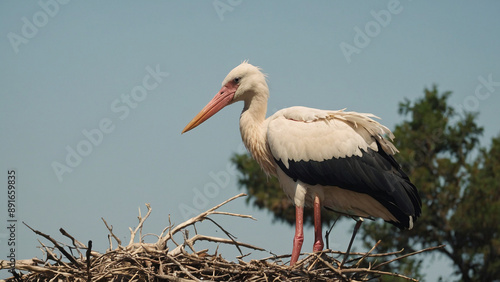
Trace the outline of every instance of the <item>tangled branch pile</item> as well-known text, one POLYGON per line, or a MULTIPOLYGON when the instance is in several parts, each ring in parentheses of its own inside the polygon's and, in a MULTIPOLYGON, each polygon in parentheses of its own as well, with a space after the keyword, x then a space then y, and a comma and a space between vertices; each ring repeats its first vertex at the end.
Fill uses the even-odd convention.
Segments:
MULTIPOLYGON (((228 261, 216 254, 209 254, 207 249, 198 251, 194 250, 194 243, 201 240, 233 245, 242 253, 240 247, 263 251, 264 249, 244 243, 236 241, 233 236, 208 216, 216 214, 254 219, 251 216, 218 211, 221 206, 246 194, 240 194, 176 226, 168 226, 160 234, 156 243, 143 243, 142 227, 152 210, 147 203, 148 212, 143 218, 139 212, 139 224, 134 230, 130 229, 131 237, 127 246, 123 246, 121 241, 113 232, 112 228, 103 220, 110 233, 109 238, 110 248, 103 254, 92 250, 92 241, 86 245, 76 239, 61 228, 60 232, 71 240, 71 246, 58 242, 50 236, 28 226, 32 231, 50 241, 54 246, 47 246, 40 242, 46 258, 42 260, 37 258, 16 261, 15 268, 20 271, 25 271, 29 273, 13 272, 14 276, 7 281, 198 281, 202 280, 221 281, 300 281, 304 280, 327 281, 366 281, 378 276, 385 275, 405 278, 412 281, 416 280, 399 274, 380 271, 382 266, 411 255, 441 247, 430 248, 404 255, 399 252, 379 254, 372 254, 378 243, 367 253, 350 253, 357 258, 342 263, 333 256, 345 256, 343 252, 327 250, 320 253, 311 253, 291 267, 285 264, 291 255, 273 256, 248 262, 243 261, 243 255, 237 258, 237 262, 228 261), (189 238, 187 227, 205 220, 210 220, 215 224, 227 235, 229 239, 197 234, 189 238), (180 232, 184 233, 184 241, 181 245, 174 241, 173 235, 180 232), (366 262, 371 258, 378 260, 396 255, 396 258, 376 263, 366 262), (175 248, 171 250, 166 246, 168 242, 175 244, 175 248), (113 249, 113 239, 119 244, 113 249), (134 242, 139 232, 139 242, 134 242)), ((0 260, 1 269, 10 268, 9 262, 0 260)))

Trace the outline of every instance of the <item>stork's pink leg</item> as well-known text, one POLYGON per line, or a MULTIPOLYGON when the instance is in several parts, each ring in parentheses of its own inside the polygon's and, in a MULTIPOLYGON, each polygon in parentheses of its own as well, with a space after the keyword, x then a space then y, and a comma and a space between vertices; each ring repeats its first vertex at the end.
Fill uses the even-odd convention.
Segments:
POLYGON ((324 245, 322 237, 322 232, 321 211, 321 205, 319 197, 316 194, 314 201, 314 219, 315 235, 315 239, 313 247, 313 252, 322 251, 324 246, 324 245))
POLYGON ((296 206, 296 227, 295 234, 293 242, 293 246, 292 255, 290 263, 291 267, 292 266, 296 263, 299 257, 304 238, 303 233, 303 207, 296 206))

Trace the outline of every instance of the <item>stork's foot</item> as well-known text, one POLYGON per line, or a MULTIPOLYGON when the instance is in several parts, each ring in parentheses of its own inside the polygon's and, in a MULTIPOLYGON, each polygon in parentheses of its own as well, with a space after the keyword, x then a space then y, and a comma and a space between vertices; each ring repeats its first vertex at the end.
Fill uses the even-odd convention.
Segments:
POLYGON ((323 250, 324 246, 322 239, 321 241, 315 241, 314 245, 313 246, 313 252, 318 252, 323 250))

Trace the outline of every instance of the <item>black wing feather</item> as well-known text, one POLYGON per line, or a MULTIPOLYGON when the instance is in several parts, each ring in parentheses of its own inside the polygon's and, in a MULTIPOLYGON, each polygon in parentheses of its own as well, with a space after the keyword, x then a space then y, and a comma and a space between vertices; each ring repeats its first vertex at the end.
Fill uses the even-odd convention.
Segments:
POLYGON ((336 186, 340 188, 366 194, 377 200, 395 216, 399 222, 390 222, 401 228, 409 228, 409 216, 413 216, 415 221, 421 213, 421 201, 416 188, 411 182, 409 178, 402 170, 400 166, 392 156, 387 154, 377 141, 378 148, 378 152, 368 148, 366 152, 362 150, 362 156, 353 156, 342 158, 334 158, 322 161, 300 161, 288 160, 288 169, 280 159, 275 161, 284 172, 295 181, 299 180, 310 185, 336 186))

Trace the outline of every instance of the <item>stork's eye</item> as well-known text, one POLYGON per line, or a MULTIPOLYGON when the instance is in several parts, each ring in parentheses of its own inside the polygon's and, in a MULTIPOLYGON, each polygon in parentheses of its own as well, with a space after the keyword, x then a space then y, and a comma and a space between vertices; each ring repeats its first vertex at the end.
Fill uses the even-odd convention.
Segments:
POLYGON ((234 80, 234 83, 238 84, 239 83, 241 78, 239 77, 235 77, 237 78, 234 78, 233 82, 234 80))

